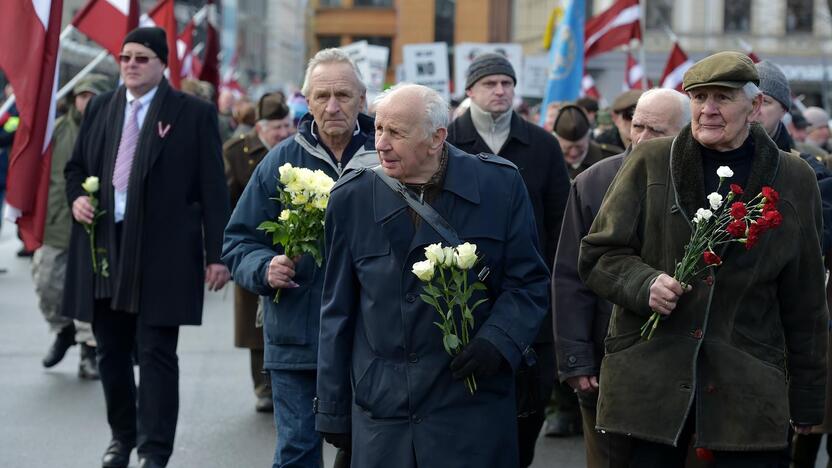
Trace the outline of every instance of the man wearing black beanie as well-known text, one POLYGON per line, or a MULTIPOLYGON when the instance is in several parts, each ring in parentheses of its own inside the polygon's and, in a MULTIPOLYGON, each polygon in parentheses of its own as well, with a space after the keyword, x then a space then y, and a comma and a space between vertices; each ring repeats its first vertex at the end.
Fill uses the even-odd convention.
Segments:
POLYGON ((178 360, 176 352, 179 326, 201 324, 204 281, 210 290, 220 290, 231 276, 219 259, 223 229, 229 217, 229 198, 225 182, 216 111, 211 104, 186 95, 172 88, 164 77, 168 53, 165 31, 159 28, 138 28, 126 35, 119 58, 122 87, 99 96, 88 105, 75 149, 66 167, 67 195, 75 221, 70 241, 63 315, 92 323, 98 347, 99 368, 112 438, 102 460, 103 468, 127 467, 132 449, 137 448, 140 468, 165 466, 172 452, 178 412, 178 360), (135 386, 132 351, 137 350, 141 386, 135 386), (98 178, 93 198, 82 186, 91 176, 98 178))

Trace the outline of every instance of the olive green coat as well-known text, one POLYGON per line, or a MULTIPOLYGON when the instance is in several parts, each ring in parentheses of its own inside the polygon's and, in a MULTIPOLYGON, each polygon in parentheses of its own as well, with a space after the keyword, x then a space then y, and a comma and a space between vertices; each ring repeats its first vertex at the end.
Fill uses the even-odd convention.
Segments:
POLYGON ((602 363, 597 428, 675 446, 689 411, 695 411, 697 446, 720 450, 762 450, 786 447, 790 418, 800 423, 818 424, 824 415, 828 315, 824 290, 824 269, 820 253, 821 205, 814 173, 802 159, 778 150, 758 124, 751 127, 756 153, 743 198, 748 200, 768 184, 782 194, 778 206, 784 220, 779 228, 762 234, 758 245, 749 251, 735 243, 717 251, 724 263, 692 283, 692 290, 684 294, 672 314, 661 322, 652 340, 642 340, 639 329, 649 316, 649 286, 662 271, 671 274, 692 232, 691 221, 696 209, 706 204, 700 151, 688 125, 675 139, 665 138, 642 143, 631 154, 614 181, 588 235, 582 241, 579 265, 581 277, 597 293, 615 304, 605 344, 606 355, 602 363))

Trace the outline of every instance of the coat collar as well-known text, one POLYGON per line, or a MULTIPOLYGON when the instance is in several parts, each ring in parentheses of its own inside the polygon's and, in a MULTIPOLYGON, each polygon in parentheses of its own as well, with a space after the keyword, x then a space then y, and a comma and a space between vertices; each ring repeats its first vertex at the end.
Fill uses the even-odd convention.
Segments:
MULTIPOLYGON (((487 146, 477 132, 472 119, 470 109, 458 118, 459 123, 454 142, 460 146, 466 146, 477 141, 482 147, 487 148, 487 146)), ((527 146, 531 143, 529 131, 525 121, 516 112, 512 111, 509 136, 504 146, 505 147, 510 140, 514 139, 527 146)))
MULTIPOLYGON (((699 144, 693 138, 690 124, 688 124, 673 141, 671 146, 670 167, 673 186, 676 194, 676 202, 683 211, 686 218, 690 219, 696 211, 705 202, 704 176, 701 152, 699 144)), ((779 166, 780 156, 778 148, 759 124, 752 124, 750 128, 750 135, 754 142, 755 154, 748 180, 744 189, 743 199, 747 201, 760 192, 763 186, 772 184, 779 166)))

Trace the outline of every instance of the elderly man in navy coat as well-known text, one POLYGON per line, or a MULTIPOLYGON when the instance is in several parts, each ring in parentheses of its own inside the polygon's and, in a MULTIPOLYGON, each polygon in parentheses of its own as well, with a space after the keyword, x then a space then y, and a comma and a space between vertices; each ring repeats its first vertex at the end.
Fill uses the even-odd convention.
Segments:
POLYGON ((318 360, 316 427, 328 439, 344 445, 351 439, 353 467, 369 468, 393 466, 401 468, 430 467, 517 467, 518 455, 513 372, 527 355, 547 310, 549 273, 539 252, 532 208, 522 178, 513 163, 492 155, 471 156, 446 143, 448 106, 434 90, 418 85, 398 85, 377 98, 375 141, 383 173, 399 182, 432 207, 452 226, 462 241, 476 244, 491 272, 485 281, 488 301, 474 312, 476 324, 470 343, 454 359, 445 352, 434 309, 419 298, 423 285, 411 271, 412 264, 424 259, 424 246, 447 242, 371 169, 346 173, 333 190, 326 218, 327 265, 323 289, 318 360), (473 373, 479 389, 471 396, 461 379, 473 373))

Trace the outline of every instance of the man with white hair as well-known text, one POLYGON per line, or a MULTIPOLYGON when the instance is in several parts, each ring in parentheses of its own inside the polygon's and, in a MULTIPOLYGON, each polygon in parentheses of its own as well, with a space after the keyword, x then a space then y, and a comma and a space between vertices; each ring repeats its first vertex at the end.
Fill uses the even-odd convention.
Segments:
POLYGON ((577 394, 581 409, 588 468, 628 466, 629 445, 626 438, 615 434, 602 434, 595 431, 596 410, 601 360, 604 355, 604 344, 613 304, 595 295, 581 280, 577 270, 580 241, 588 232, 609 186, 632 149, 649 140, 675 136, 690 120, 689 97, 672 89, 652 89, 639 96, 632 119, 630 140, 632 144, 625 152, 598 162, 576 177, 570 191, 554 265, 552 289, 555 336, 559 378, 567 383, 577 394))
POLYGON ((816 146, 828 153, 832 152, 832 146, 830 143, 829 115, 824 109, 812 106, 806 109, 803 113, 805 119, 809 122, 810 126, 808 127, 805 142, 816 146))
POLYGON ((257 228, 262 221, 278 219, 283 208, 275 200, 278 196, 278 168, 284 164, 322 171, 336 181, 346 170, 378 164, 372 138, 373 124, 370 117, 360 112, 365 106, 366 89, 358 68, 341 49, 323 49, 309 61, 302 91, 309 103, 309 112, 301 119, 297 133, 272 149, 255 170, 232 214, 225 232, 222 259, 231 269, 235 283, 261 296, 264 307, 264 367, 270 373, 276 430, 276 448, 273 467, 320 467, 322 439, 315 429, 313 407, 316 383, 319 314, 324 272, 310 255, 290 258, 257 228), (272 300, 277 291, 281 291, 279 303, 272 300))
POLYGON ((596 429, 632 437, 631 467, 683 467, 692 440, 700 453, 710 452, 717 466, 780 466, 790 428, 805 434, 824 416, 828 317, 821 249, 821 202, 814 173, 799 157, 780 151, 761 126, 752 123, 762 101, 758 88, 759 76, 751 60, 740 52, 719 52, 696 63, 686 73, 682 83, 691 100, 692 123, 675 138, 642 142, 632 151, 613 182, 588 235, 582 241, 578 268, 581 277, 596 294, 614 303, 602 364, 596 429), (777 203, 782 223, 748 241, 757 245, 710 245, 719 266, 698 261, 703 273, 683 284, 671 276, 693 232, 692 215, 709 203, 706 195, 719 189, 724 198, 729 190, 746 203, 768 188, 766 198, 777 203), (650 340, 642 337, 641 328, 654 311, 663 317, 650 340))
POLYGON ((327 268, 322 299, 315 426, 328 438, 352 439, 352 466, 366 468, 466 467, 518 467, 518 455, 514 373, 533 342, 547 309, 549 272, 539 252, 535 223, 527 189, 515 165, 502 158, 488 154, 470 155, 446 143, 449 107, 438 93, 424 86, 404 84, 395 87, 379 96, 375 124, 375 141, 381 165, 373 170, 357 170, 343 177, 332 190, 326 221, 327 268), (486 299, 474 312, 470 343, 453 348, 453 358, 444 350, 442 333, 436 326, 437 310, 420 298, 425 284, 410 271, 414 264, 425 259, 425 246, 438 243, 453 247, 461 241, 475 244, 479 262, 467 271, 469 285, 480 279, 486 288, 474 291, 469 303, 486 299), (471 394, 462 379, 475 377, 477 389, 471 394))

